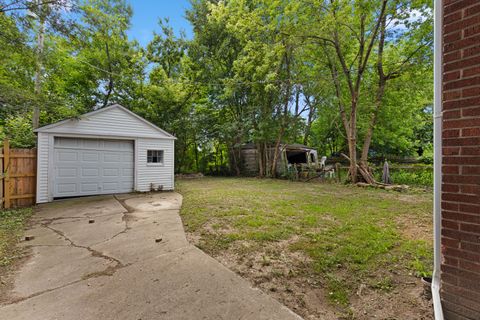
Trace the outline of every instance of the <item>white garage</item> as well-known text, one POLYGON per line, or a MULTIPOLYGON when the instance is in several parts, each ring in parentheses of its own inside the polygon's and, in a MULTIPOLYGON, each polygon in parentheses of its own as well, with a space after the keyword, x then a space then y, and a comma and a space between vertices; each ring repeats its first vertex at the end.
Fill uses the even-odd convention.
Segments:
POLYGON ((35 130, 38 139, 37 148, 38 155, 37 170, 37 203, 49 202, 58 198, 105 194, 126 193, 136 191, 144 192, 154 190, 174 190, 174 142, 176 138, 120 105, 113 105, 83 115, 74 119, 69 119, 35 130))

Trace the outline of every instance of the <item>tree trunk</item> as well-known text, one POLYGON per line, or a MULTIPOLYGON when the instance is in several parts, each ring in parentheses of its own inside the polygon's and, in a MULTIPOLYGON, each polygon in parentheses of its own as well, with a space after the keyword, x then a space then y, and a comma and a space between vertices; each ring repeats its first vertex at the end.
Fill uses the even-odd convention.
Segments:
POLYGON ((383 67, 383 55, 385 43, 386 21, 385 15, 380 22, 379 30, 379 34, 378 51, 376 68, 379 79, 378 80, 378 85, 377 92, 375 100, 375 107, 371 117, 368 129, 364 140, 360 162, 360 164, 364 169, 368 169, 368 154, 370 147, 374 129, 377 120, 378 114, 382 104, 385 91, 386 84, 389 77, 385 75, 383 67))
POLYGON ((349 152, 350 164, 349 172, 350 176, 350 179, 352 183, 356 183, 358 179, 357 174, 358 176, 357 165, 357 159, 356 142, 356 138, 354 138, 352 132, 354 130, 351 130, 351 135, 348 139, 349 152))
POLYGON ((264 164, 265 168, 264 173, 266 177, 270 177, 271 176, 270 165, 270 148, 266 142, 264 142, 264 153, 265 157, 264 164))
POLYGON ((259 170, 258 173, 260 177, 263 177, 265 175, 264 168, 263 160, 264 156, 263 153, 264 151, 261 143, 257 143, 256 146, 256 150, 255 150, 258 161, 258 166, 259 170))
POLYGON ((39 128, 40 108, 40 99, 38 99, 41 93, 43 67, 43 65, 44 38, 45 30, 45 20, 42 7, 41 0, 37 0, 38 11, 39 15, 39 29, 37 37, 37 48, 36 61, 37 59, 35 77, 34 92, 37 100, 33 109, 32 122, 33 129, 39 128))
MULTIPOLYGON (((272 176, 277 178, 277 163, 280 152, 280 145, 284 135, 285 131, 286 122, 288 114, 288 106, 290 101, 291 87, 290 82, 291 81, 287 80, 285 84, 285 99, 283 108, 283 112, 281 112, 281 116, 282 120, 281 127, 279 131, 275 145, 274 154, 272 161, 272 176)), ((288 79, 290 77, 290 62, 289 51, 290 47, 286 46, 285 57, 284 55, 285 61, 285 68, 288 79)), ((295 112, 297 117, 298 111, 298 103, 295 112)))
POLYGON ((357 145, 357 104, 358 90, 352 96, 351 102, 350 121, 348 139, 349 146, 350 168, 350 176, 352 184, 358 181, 357 173, 358 175, 357 164, 357 149, 356 151, 357 145))
POLYGON ((199 171, 198 154, 198 146, 196 141, 196 137, 195 139, 194 145, 195 151, 194 149, 195 159, 196 170, 197 172, 199 171))
POLYGON ((314 106, 309 102, 309 98, 307 98, 304 100, 308 103, 309 107, 309 112, 307 117, 307 121, 304 134, 303 143, 304 145, 308 145, 309 141, 309 138, 311 130, 311 126, 313 121, 313 117, 316 110, 314 106))
POLYGON ((272 174, 273 177, 277 177, 277 165, 278 159, 280 152, 280 147, 281 141, 283 137, 285 129, 283 125, 281 128, 275 144, 274 155, 272 161, 271 167, 272 171, 271 170, 272 174))
POLYGON ((386 83, 384 82, 379 86, 378 90, 375 103, 375 108, 372 114, 367 132, 365 136, 360 161, 360 165, 364 167, 368 167, 368 155, 372 139, 374 128, 375 127, 379 111, 381 107, 382 102, 386 83))
POLYGON ((106 95, 103 103, 102 108, 107 106, 109 102, 110 97, 113 90, 114 84, 113 79, 113 75, 110 54, 109 49, 108 42, 106 42, 105 45, 107 57, 108 64, 108 68, 109 74, 108 72, 109 80, 109 81, 106 95))
POLYGON ((231 160, 233 167, 236 176, 240 176, 241 172, 239 167, 238 160, 236 153, 235 148, 236 147, 232 146, 230 148, 231 157, 233 158, 231 160))

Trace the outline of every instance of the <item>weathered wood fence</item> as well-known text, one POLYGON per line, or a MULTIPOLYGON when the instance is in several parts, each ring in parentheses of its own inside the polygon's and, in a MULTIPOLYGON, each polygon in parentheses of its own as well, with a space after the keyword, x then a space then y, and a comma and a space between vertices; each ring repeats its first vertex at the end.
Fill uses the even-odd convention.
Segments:
POLYGON ((8 208, 29 206, 35 204, 36 190, 36 161, 37 163, 36 149, 10 149, 9 141, 5 139, 2 150, 0 148, 0 208, 8 208))

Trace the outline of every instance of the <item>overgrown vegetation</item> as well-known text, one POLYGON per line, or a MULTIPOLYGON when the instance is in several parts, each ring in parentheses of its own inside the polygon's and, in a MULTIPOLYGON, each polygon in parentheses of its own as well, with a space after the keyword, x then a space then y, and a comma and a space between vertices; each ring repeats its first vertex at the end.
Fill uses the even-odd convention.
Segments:
POLYGON ((403 169, 395 170, 391 172, 391 178, 393 183, 400 184, 412 185, 416 186, 433 187, 433 167, 424 168, 420 168, 415 170, 407 170, 403 169))
POLYGON ((0 210, 0 268, 5 268, 11 265, 14 260, 19 258, 20 249, 16 246, 18 242, 23 234, 25 225, 32 213, 32 208, 24 208, 22 209, 0 210))
POLYGON ((272 166, 279 154, 268 155, 268 148, 283 142, 308 144, 318 149, 321 155, 347 153, 354 162, 356 152, 361 163, 371 155, 419 156, 427 158, 432 139, 432 0, 343 0, 321 1, 232 0, 228 1, 193 0, 185 15, 193 27, 193 36, 189 38, 171 27, 166 17, 159 17, 159 24, 152 41, 143 47, 127 36, 134 13, 127 0, 60 0, 41 2, 30 0, 0 0, 0 110, 0 137, 10 137, 13 147, 29 147, 35 144, 32 126, 43 125, 119 102, 177 137, 175 167, 178 172, 201 172, 218 175, 239 174, 241 165, 240 148, 244 143, 254 143, 259 151, 259 176, 276 176, 272 166))
POLYGON ((310 258, 306 265, 289 265, 291 274, 274 274, 287 281, 294 273, 307 274, 321 280, 327 299, 347 313, 351 306, 351 300, 362 284, 380 292, 389 292, 402 285, 399 275, 423 276, 431 273, 432 266, 431 231, 431 221, 432 200, 430 194, 418 193, 405 194, 332 184, 303 183, 277 180, 204 178, 196 180, 179 180, 176 187, 185 196, 181 213, 187 232, 199 236, 198 245, 212 255, 219 257, 234 252, 238 257, 238 263, 242 263, 249 252, 256 252, 257 256, 262 255, 261 265, 266 259, 273 267, 280 262, 275 257, 282 254, 294 256, 297 252, 310 258), (290 243, 283 252, 264 252, 265 247, 286 242, 290 243))

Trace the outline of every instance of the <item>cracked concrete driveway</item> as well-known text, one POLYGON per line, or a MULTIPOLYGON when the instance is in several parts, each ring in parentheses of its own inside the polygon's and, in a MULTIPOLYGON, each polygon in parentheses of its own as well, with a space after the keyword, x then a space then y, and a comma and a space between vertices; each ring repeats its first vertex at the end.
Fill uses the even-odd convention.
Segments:
POLYGON ((8 302, 0 307, 0 319, 83 319, 143 319, 299 319, 301 318, 275 300, 258 290, 251 287, 247 281, 241 278, 201 251, 187 242, 179 214, 182 199, 179 194, 171 192, 140 195, 135 194, 71 199, 39 206, 32 227, 27 232, 34 239, 21 244, 31 247, 32 255, 16 274, 13 290, 9 293, 8 302))

